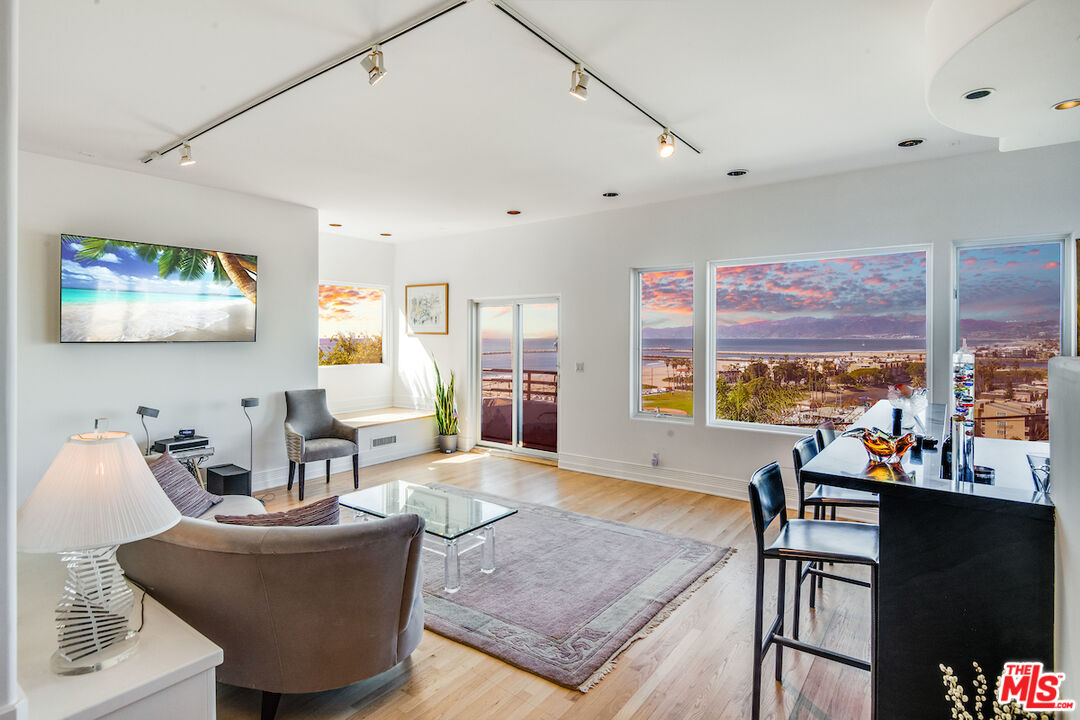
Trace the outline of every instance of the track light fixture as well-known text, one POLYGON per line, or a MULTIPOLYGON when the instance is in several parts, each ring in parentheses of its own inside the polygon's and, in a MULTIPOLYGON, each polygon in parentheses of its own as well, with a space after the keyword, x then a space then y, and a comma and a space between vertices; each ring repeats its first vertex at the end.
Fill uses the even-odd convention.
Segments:
POLYGON ((379 82, 387 75, 387 71, 385 67, 383 55, 379 45, 374 45, 370 54, 365 57, 362 61, 362 65, 367 73, 369 85, 374 86, 379 82))
POLYGON ((570 95, 582 101, 588 100, 588 91, 587 87, 590 77, 584 70, 582 64, 576 62, 571 78, 570 95))
POLYGON ((665 128, 663 133, 658 137, 659 147, 659 154, 661 158, 666 158, 671 156, 675 150, 675 141, 673 136, 669 129, 665 128))
POLYGON ((184 167, 194 165, 196 164, 196 160, 193 158, 191 148, 189 144, 185 142, 182 147, 182 152, 179 161, 179 165, 184 167))

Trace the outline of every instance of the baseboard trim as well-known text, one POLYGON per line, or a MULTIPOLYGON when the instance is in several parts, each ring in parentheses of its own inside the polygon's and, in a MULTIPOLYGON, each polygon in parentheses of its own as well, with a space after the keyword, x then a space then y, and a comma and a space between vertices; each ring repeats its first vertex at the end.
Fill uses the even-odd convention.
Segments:
MULTIPOLYGON (((407 443, 400 443, 377 450, 361 451, 359 457, 359 467, 367 467, 427 453, 437 449, 437 439, 433 436, 430 440, 407 443)), ((252 478, 252 492, 259 492, 287 485, 288 479, 288 465, 275 468, 257 471, 252 478)), ((331 464, 331 474, 352 471, 351 457, 332 459, 331 464)), ((322 478, 325 469, 321 462, 308 463, 308 477, 316 476, 322 478)))
MULTIPOLYGON (((562 469, 696 492, 748 502, 748 479, 704 473, 661 466, 655 468, 650 465, 564 453, 560 453, 558 466, 562 469)), ((853 508, 838 509, 838 518, 874 523, 878 520, 876 511, 853 508)), ((785 482, 788 509, 798 509, 798 491, 791 482, 785 482)), ((794 467, 782 467, 786 479, 794 478, 794 467)))

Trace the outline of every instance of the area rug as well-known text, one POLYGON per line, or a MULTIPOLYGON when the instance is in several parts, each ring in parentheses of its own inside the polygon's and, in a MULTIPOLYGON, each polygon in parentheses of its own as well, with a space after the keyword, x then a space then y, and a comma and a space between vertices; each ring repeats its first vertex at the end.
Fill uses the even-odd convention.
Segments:
POLYGON ((431 486, 453 493, 467 494, 518 509, 518 513, 495 523, 496 571, 488 576, 480 572, 480 548, 461 556, 461 590, 449 595, 443 589, 443 559, 431 552, 423 553, 426 628, 568 688, 585 692, 613 668, 618 655, 661 623, 683 601, 722 567, 733 550, 681 537, 557 509, 464 490, 441 484, 431 486))

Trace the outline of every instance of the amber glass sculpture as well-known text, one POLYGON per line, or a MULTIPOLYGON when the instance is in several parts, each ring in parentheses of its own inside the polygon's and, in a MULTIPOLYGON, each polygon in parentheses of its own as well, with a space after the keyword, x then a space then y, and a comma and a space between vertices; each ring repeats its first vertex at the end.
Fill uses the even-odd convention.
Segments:
POLYGON ((916 442, 914 435, 910 433, 900 436, 895 436, 876 428, 852 428, 841 433, 841 437, 854 437, 860 439, 871 461, 890 464, 899 462, 903 456, 916 442))

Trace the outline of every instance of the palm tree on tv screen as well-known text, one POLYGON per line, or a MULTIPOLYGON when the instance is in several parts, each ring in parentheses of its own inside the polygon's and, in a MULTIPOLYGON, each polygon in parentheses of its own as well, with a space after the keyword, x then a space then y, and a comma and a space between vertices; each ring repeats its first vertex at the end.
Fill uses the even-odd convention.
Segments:
POLYGON ((246 298, 255 304, 257 285, 257 269, 255 256, 211 251, 100 238, 79 237, 78 242, 83 246, 75 255, 76 261, 99 260, 108 251, 120 248, 131 248, 139 258, 148 263, 156 263, 159 277, 166 278, 176 273, 182 281, 200 280, 208 271, 212 274, 212 281, 220 283, 232 282, 246 298))

